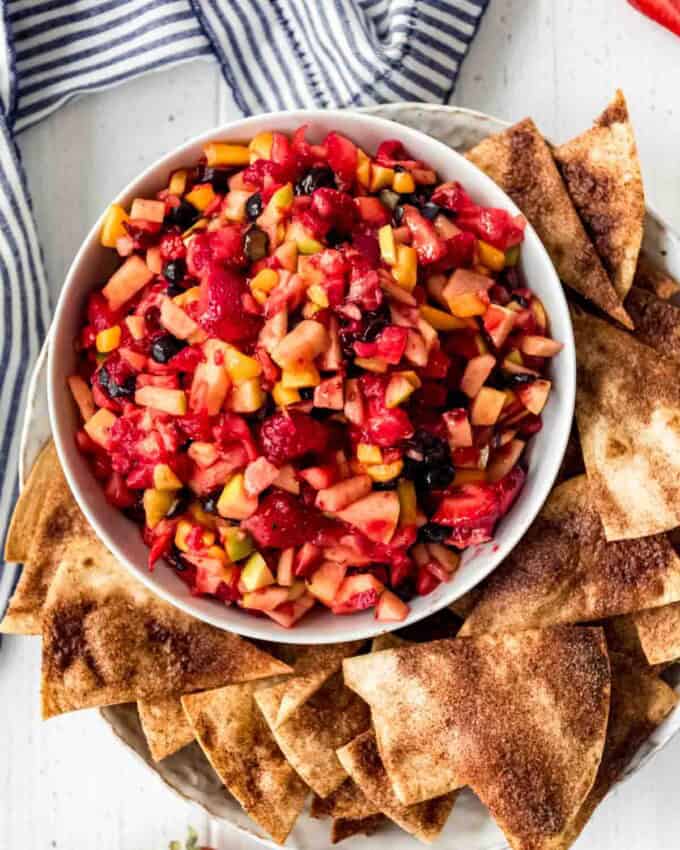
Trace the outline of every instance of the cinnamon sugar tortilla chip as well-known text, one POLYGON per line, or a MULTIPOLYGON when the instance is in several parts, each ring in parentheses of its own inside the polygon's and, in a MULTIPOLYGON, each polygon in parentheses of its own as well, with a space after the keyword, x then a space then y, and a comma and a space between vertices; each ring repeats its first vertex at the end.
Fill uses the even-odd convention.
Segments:
POLYGON ((680 660, 680 602, 659 607, 636 613, 621 619, 626 626, 632 630, 639 643, 647 663, 653 666, 658 665, 665 665, 680 660))
POLYGON ((652 671, 642 668, 626 656, 610 652, 612 679, 611 706, 606 739, 602 759, 594 785, 562 841, 554 850, 567 850, 580 834, 598 805, 621 776, 641 745, 677 704, 678 699, 674 691, 652 671))
POLYGON ((356 819, 338 818, 333 820, 331 832, 331 843, 336 844, 348 838, 359 834, 369 836, 374 835, 387 820, 382 814, 377 814, 363 819, 356 819))
POLYGON ((627 308, 635 323, 635 337, 645 344, 656 350, 663 356, 680 360, 680 307, 645 290, 634 286, 630 291, 626 303, 627 308))
POLYGON ((42 705, 44 718, 81 708, 107 705, 185 693, 233 682, 246 681, 291 672, 289 667, 236 636, 194 619, 155 596, 127 572, 96 539, 73 542, 67 549, 50 588, 43 614, 42 705))
POLYGON ((657 353, 628 334, 580 311, 572 311, 578 370, 576 412, 585 463, 595 505, 601 517, 607 540, 633 539, 666 531, 680 525, 680 387, 677 362, 659 357, 657 353))
POLYGON ((194 740, 194 733, 187 719, 179 697, 173 695, 150 700, 138 700, 137 707, 140 721, 153 761, 159 761, 175 753, 194 740))
POLYGON ((361 820, 379 813, 379 808, 366 797, 364 793, 352 779, 348 778, 338 788, 325 798, 321 798, 317 794, 313 799, 310 814, 315 818, 331 817, 335 819, 361 820))
POLYGON ((322 645, 317 646, 292 644, 271 646, 272 653, 295 669, 295 675, 280 687, 280 702, 277 716, 275 720, 275 727, 282 725, 309 699, 319 690, 332 675, 340 669, 344 658, 354 655, 364 646, 365 640, 322 645))
POLYGON ((619 297, 624 300, 632 285, 642 240, 645 209, 643 184, 635 139, 624 96, 619 89, 614 99, 593 127, 571 141, 554 148, 553 153, 558 163, 568 191, 619 297))
POLYGON ((268 688, 259 689, 255 694, 255 699, 276 741, 289 763, 309 787, 317 794, 324 797, 336 790, 348 777, 338 760, 336 750, 367 729, 370 724, 370 712, 366 703, 344 685, 340 671, 333 676, 283 723, 277 725, 277 719, 287 682, 268 688))
POLYGON ((407 806, 403 805, 396 796, 379 755, 375 734, 371 729, 356 738, 338 751, 338 757, 351 777, 369 799, 388 817, 403 829, 425 843, 432 843, 438 836, 444 827, 455 802, 456 792, 449 793, 439 797, 407 806))
POLYGON ((634 281, 634 286, 648 291, 662 299, 670 299, 680 293, 680 283, 664 270, 657 265, 643 251, 639 258, 634 281))
MULTIPOLYGON (((346 683, 370 703, 380 756, 399 802, 409 806, 468 784, 482 800, 514 848, 555 849, 593 786, 604 747, 610 696, 610 674, 605 640, 601 629, 560 626, 549 629, 442 641, 410 646, 346 660, 343 665, 346 683)), ((347 770, 352 765, 338 753, 347 770)))
POLYGON ((253 698, 258 688, 266 686, 266 682, 254 682, 230 686, 182 697, 182 703, 201 747, 223 783, 243 807, 247 814, 278 843, 283 843, 292 829, 304 806, 308 789, 281 752, 253 698))
POLYGON ((0 627, 0 632, 15 634, 40 634, 42 609, 51 583, 65 547, 73 538, 91 535, 89 528, 69 489, 58 460, 54 446, 51 441, 41 452, 15 508, 6 545, 5 557, 10 561, 20 561, 24 564, 20 578, 0 627))
POLYGON ((549 254, 563 282, 627 327, 632 327, 629 317, 588 236, 569 196, 549 148, 533 121, 528 118, 504 131, 484 140, 466 154, 467 158, 487 174, 510 196, 533 226, 549 254))
POLYGON ((543 627, 563 623, 577 623, 602 619, 680 600, 680 560, 666 535, 656 535, 640 539, 607 542, 588 479, 582 475, 567 481, 555 488, 528 531, 512 552, 485 582, 477 602, 459 633, 465 635, 543 627))

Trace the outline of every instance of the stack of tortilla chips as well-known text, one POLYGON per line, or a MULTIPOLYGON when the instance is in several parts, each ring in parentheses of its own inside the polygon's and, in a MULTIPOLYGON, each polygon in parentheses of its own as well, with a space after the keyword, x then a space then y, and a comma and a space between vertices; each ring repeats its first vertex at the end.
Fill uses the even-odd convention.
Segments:
POLYGON ((680 658, 680 562, 670 533, 680 525, 680 390, 675 379, 680 357, 680 309, 670 302, 680 286, 641 253, 644 198, 635 142, 624 99, 619 92, 592 129, 567 144, 551 148, 529 118, 467 152, 513 199, 540 235, 572 297, 578 362, 577 421, 557 486, 522 541, 492 576, 446 611, 397 635, 331 646, 256 645, 195 620, 155 597, 120 567, 95 538, 70 495, 52 446, 44 449, 16 508, 6 555, 25 567, 0 631, 43 635, 42 698, 44 718, 85 707, 135 702, 151 756, 160 761, 195 740, 230 793, 265 833, 283 844, 310 798, 312 818, 331 817, 333 843, 359 833, 370 835, 392 822, 423 843, 435 843, 450 817, 455 830, 457 793, 468 787, 483 801, 514 850, 567 850, 641 745, 676 705, 677 697, 661 675, 680 658))

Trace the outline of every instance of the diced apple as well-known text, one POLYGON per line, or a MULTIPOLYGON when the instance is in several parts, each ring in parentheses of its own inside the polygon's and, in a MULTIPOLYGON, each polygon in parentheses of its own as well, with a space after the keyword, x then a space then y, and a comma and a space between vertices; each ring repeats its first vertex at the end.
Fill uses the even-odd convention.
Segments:
POLYGON ((533 414, 538 415, 541 413, 547 401, 552 386, 550 381, 542 379, 538 379, 517 389, 517 396, 525 407, 533 414))
POLYGON ((130 218, 148 221, 158 223, 162 223, 165 216, 165 203, 161 201, 136 198, 133 201, 130 211, 130 218))
POLYGON ((300 548, 296 554, 293 569, 293 575, 296 577, 305 577, 310 575, 322 559, 322 550, 317 546, 309 542, 305 542, 300 548))
POLYGON ((344 413, 348 421, 354 425, 361 426, 365 423, 366 416, 364 402, 358 381, 358 379, 348 379, 345 383, 345 396, 344 413))
POLYGON ((238 562, 251 555, 254 548, 254 542, 251 536, 247 531, 236 526, 226 528, 221 531, 221 535, 226 553, 230 560, 234 562, 238 562))
POLYGON ((125 318, 125 323, 133 339, 140 340, 144 338, 146 331, 146 324, 144 316, 130 315, 125 318))
POLYGON ((240 603, 242 607, 247 609, 268 612, 272 611, 280 605, 288 600, 288 589, 284 587, 267 586, 254 591, 244 593, 240 603))
POLYGON ((498 350, 502 347, 513 328, 515 323, 516 314, 505 307, 495 304, 491 304, 484 315, 483 320, 484 327, 495 346, 498 350))
POLYGON ((338 517, 356 528, 372 540, 379 543, 389 543, 393 536, 399 520, 399 499, 396 491, 388 491, 373 492, 337 512, 338 517))
POLYGON ((287 464, 280 469, 277 477, 273 482, 273 486, 295 495, 300 494, 300 486, 295 469, 291 464, 287 464))
POLYGON ((293 568, 295 557, 295 549, 291 547, 282 551, 279 557, 277 568, 277 580, 278 584, 287 587, 291 587, 294 582, 293 568))
POLYGON ((135 391, 135 403, 141 406, 148 407, 170 414, 177 416, 182 416, 186 414, 187 410, 187 403, 185 391, 153 386, 149 385, 135 391))
POLYGON ((343 359, 337 319, 333 316, 329 322, 328 332, 329 342, 328 347, 323 351, 319 357, 319 368, 323 371, 335 371, 341 368, 343 359))
POLYGON ((258 410, 264 404, 266 397, 261 385, 260 378, 250 378, 232 387, 228 395, 226 405, 228 409, 237 413, 252 413, 258 410))
POLYGON ((153 480, 154 488, 158 490, 165 490, 172 491, 180 489, 183 484, 168 464, 161 463, 154 466, 153 473, 153 480))
POLYGON ((287 310, 282 309, 266 321, 261 330, 258 339, 258 346, 262 347, 270 354, 286 336, 288 323, 288 317, 287 310))
POLYGON ((147 249, 145 260, 148 267, 155 275, 161 274, 163 264, 159 246, 153 246, 147 249))
POLYGON ((519 460, 525 447, 525 442, 519 440, 513 439, 494 452, 488 465, 486 471, 486 479, 493 483, 499 481, 506 476, 519 460))
POLYGON ((274 584, 275 580, 263 556, 258 552, 254 552, 248 559, 245 564, 241 573, 240 583, 247 592, 255 591, 268 586, 274 584))
POLYGON ((341 511, 370 494, 372 487, 371 478, 367 475, 358 475, 340 482, 328 488, 319 490, 316 497, 315 504, 322 511, 333 513, 341 511))
POLYGON ((180 307, 170 298, 164 297, 161 303, 160 322, 166 330, 179 339, 185 340, 192 336, 200 326, 180 307))
POLYGON ((552 339, 540 336, 527 335, 522 338, 520 345, 520 351, 528 355, 548 358, 556 355, 563 349, 563 344, 552 339))
POLYGON ((358 460, 363 464, 379 464, 383 462, 383 456, 381 448, 377 445, 361 442, 357 445, 356 452, 358 460))
POLYGON ((443 418, 447 427, 449 438, 449 444, 453 449, 470 447, 474 445, 472 429, 467 411, 463 408, 456 408, 444 413, 443 418))
POLYGON ((496 361, 493 355, 485 354, 473 358, 468 361, 465 370, 461 379, 460 388, 468 397, 473 398, 477 395, 496 365, 496 361))
POLYGON ((168 514, 176 499, 175 492, 150 488, 144 491, 143 500, 147 528, 153 529, 168 514))
POLYGON ((255 460, 249 463, 244 472, 244 486, 247 493, 252 496, 257 496, 266 489, 272 485, 279 475, 279 468, 267 460, 264 456, 260 456, 255 460))
POLYGON ((153 279, 154 275, 139 255, 130 255, 109 279, 102 292, 111 310, 116 311, 153 279))
POLYGON ((510 374, 528 374, 538 377, 539 373, 534 370, 515 362, 508 357, 506 357, 503 362, 502 366, 502 370, 510 374))
POLYGON ((108 436, 110 430, 117 420, 117 416, 105 408, 101 408, 84 424, 84 429, 88 435, 92 440, 103 448, 107 448, 108 436))
POLYGON ((294 601, 285 603, 275 610, 266 612, 268 616, 284 628, 290 628, 306 614, 311 609, 315 606, 316 602, 315 597, 307 593, 294 601))
POLYGON ((426 367, 428 360, 428 353, 424 338, 419 332, 411 329, 408 333, 406 348, 404 355, 407 360, 417 366, 422 367, 426 367))
POLYGON ((451 549, 441 544, 435 543, 428 543, 427 548, 430 556, 439 562, 445 569, 447 573, 452 574, 457 570, 460 565, 461 558, 460 554, 455 552, 451 549))
POLYGON ((450 276, 442 294, 446 301, 450 303, 451 299, 458 296, 468 294, 475 294, 481 291, 486 291, 492 287, 494 283, 493 278, 483 275, 477 273, 467 269, 456 269, 450 276))
POLYGON ((321 383, 321 378, 318 369, 311 363, 300 364, 300 365, 293 369, 283 369, 281 378, 281 382, 283 389, 299 389, 309 387, 316 387, 321 383))
POLYGON ((439 338, 437 331, 426 321, 422 317, 418 319, 417 325, 417 329, 423 338, 428 355, 437 344, 438 346, 439 338))
POLYGON ((188 456, 199 466, 203 468, 207 468, 217 461, 219 454, 216 444, 202 441, 193 441, 189 446, 187 450, 188 456))
POLYGON ((95 406, 91 389, 81 376, 76 375, 67 377, 67 382, 74 399, 79 409, 82 418, 84 422, 88 422, 95 414, 95 406))
POLYGON ((332 609, 334 614, 348 614, 367 609, 378 604, 380 597, 384 590, 384 585, 371 573, 359 573, 345 578, 339 588, 333 602, 332 609))
POLYGON ((319 322, 307 319, 302 321, 290 332, 280 342, 271 353, 275 362, 283 368, 293 369, 311 361, 325 350, 329 343, 328 333, 323 325, 319 322))
POLYGON ((336 410, 342 410, 344 406, 344 390, 343 380, 341 374, 324 380, 315 388, 313 400, 315 407, 336 410))
POLYGON ((338 590, 344 579, 347 569, 345 565, 335 562, 327 561, 315 570, 307 586, 308 591, 328 607, 332 606, 338 590))
POLYGON ((217 511, 223 518, 239 520, 246 519, 254 513, 258 505, 257 497, 249 495, 246 491, 244 485, 244 476, 241 472, 232 476, 226 483, 217 503, 217 511))
POLYGON ((483 386, 472 402, 470 414, 472 424, 476 426, 490 426, 495 424, 499 417, 506 400, 506 396, 504 392, 488 387, 483 386))
POLYGON ((381 595, 376 607, 375 616, 378 621, 383 622, 402 622, 408 616, 409 608, 407 604, 400 599, 396 594, 389 590, 385 589, 381 595))

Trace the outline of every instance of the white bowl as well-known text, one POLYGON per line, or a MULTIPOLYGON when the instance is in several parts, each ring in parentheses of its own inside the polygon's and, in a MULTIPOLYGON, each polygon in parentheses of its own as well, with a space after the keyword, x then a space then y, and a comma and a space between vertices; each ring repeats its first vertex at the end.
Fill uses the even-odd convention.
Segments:
MULTIPOLYGON (((99 537, 129 571, 161 597, 201 620, 245 636, 278 642, 328 643, 366 638, 413 623, 445 607, 485 578, 510 553, 542 506, 555 480, 568 439, 573 415, 575 391, 575 355, 572 329, 564 293, 551 261, 533 229, 528 225, 522 252, 522 268, 533 291, 542 299, 550 318, 552 335, 565 346, 551 364, 553 391, 543 414, 543 429, 531 439, 527 450, 528 476, 518 501, 499 525, 493 541, 466 552, 453 580, 440 586, 428 596, 413 599, 408 620, 394 625, 377 622, 372 611, 340 618, 322 609, 312 611, 291 630, 210 599, 193 597, 174 571, 159 563, 152 573, 147 568, 148 551, 135 524, 106 502, 102 489, 75 446, 74 435, 79 425, 78 414, 66 385, 66 377, 75 370, 76 358, 73 342, 79 332, 86 295, 94 288, 102 285, 115 266, 113 252, 98 245, 103 215, 92 228, 71 265, 54 316, 48 362, 48 390, 50 421, 59 457, 76 500, 99 537)), ((303 110, 267 114, 234 122, 195 138, 149 167, 112 201, 127 206, 136 196, 149 196, 166 185, 170 171, 200 159, 203 144, 210 140, 245 141, 261 131, 278 130, 290 133, 302 124, 309 124, 308 137, 316 142, 332 129, 342 132, 372 154, 380 142, 391 137, 400 140, 414 157, 428 162, 443 180, 459 180, 478 203, 519 212, 515 205, 489 178, 452 149, 418 131, 387 120, 363 114, 340 111, 303 110)))

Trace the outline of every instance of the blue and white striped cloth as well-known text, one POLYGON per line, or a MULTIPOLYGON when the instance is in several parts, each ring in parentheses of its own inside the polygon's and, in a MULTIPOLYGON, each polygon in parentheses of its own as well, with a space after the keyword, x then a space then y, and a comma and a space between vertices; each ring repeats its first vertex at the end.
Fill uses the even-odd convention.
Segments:
POLYGON ((50 306, 38 236, 32 216, 29 193, 13 137, 75 97, 105 88, 148 72, 162 70, 193 59, 216 59, 240 109, 246 114, 297 107, 352 107, 394 101, 445 102, 453 90, 463 58, 475 34, 489 0, 2 0, 3 16, 0 22, 0 159, 0 411, 0 468, 4 477, 0 500, 0 540, 4 540, 7 520, 16 496, 16 460, 26 384, 49 324, 50 306))

